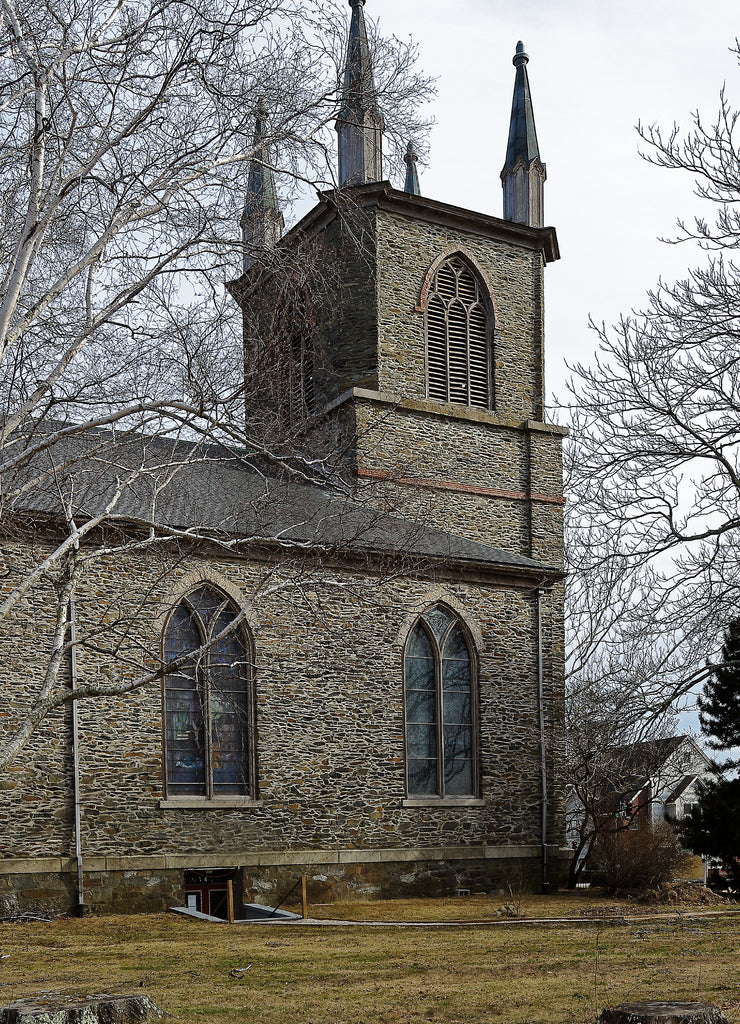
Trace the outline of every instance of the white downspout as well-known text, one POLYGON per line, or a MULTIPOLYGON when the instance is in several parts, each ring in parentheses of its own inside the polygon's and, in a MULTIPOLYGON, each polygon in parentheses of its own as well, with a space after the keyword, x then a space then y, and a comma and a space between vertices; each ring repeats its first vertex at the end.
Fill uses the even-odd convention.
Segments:
POLYGON ((548 790, 544 701, 543 657, 542 644, 542 590, 538 587, 536 592, 537 598, 536 606, 537 622, 537 674, 539 729, 541 772, 542 804, 541 830, 542 838, 542 890, 546 895, 550 890, 549 866, 548 857, 548 790))
MULTIPOLYGON (((82 852, 81 825, 80 778, 79 761, 78 718, 78 708, 77 701, 72 699, 72 725, 74 801, 75 854, 77 867, 77 898, 76 913, 81 917, 85 912, 83 856, 82 852)), ((69 598, 68 620, 69 624, 71 690, 75 691, 77 687, 76 628, 74 595, 69 598)))

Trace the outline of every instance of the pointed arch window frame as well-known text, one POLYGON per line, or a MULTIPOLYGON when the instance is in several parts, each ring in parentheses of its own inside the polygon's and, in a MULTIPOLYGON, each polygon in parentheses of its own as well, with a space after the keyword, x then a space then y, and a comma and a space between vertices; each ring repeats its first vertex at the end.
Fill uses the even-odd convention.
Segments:
POLYGON ((270 335, 280 337, 275 353, 279 361, 277 367, 271 365, 268 370, 276 373, 277 389, 276 399, 278 416, 285 427, 298 428, 317 414, 317 381, 316 372, 317 350, 317 316, 308 284, 295 284, 291 282, 291 287, 281 289, 273 313, 270 335))
POLYGON ((208 639, 218 635, 218 621, 226 610, 232 613, 234 618, 240 615, 238 603, 219 586, 207 580, 202 580, 177 597, 170 608, 160 635, 162 664, 166 665, 168 660, 168 635, 177 611, 184 607, 190 615, 196 617, 197 628, 206 642, 199 658, 195 666, 194 677, 196 687, 201 690, 201 710, 203 715, 204 775, 204 793, 175 792, 176 787, 169 778, 168 727, 168 680, 174 673, 164 673, 161 688, 162 754, 162 778, 163 798, 158 805, 162 808, 187 807, 217 808, 253 806, 261 806, 258 792, 255 669, 254 641, 248 623, 242 619, 234 628, 244 653, 241 675, 244 681, 245 703, 240 739, 243 755, 241 765, 245 792, 237 793, 218 791, 214 785, 212 751, 212 693, 214 689, 212 669, 216 663, 211 658, 214 645, 208 646, 208 639), (211 617, 213 627, 208 625, 197 607, 196 596, 205 591, 217 600, 216 610, 211 617))
MULTIPOLYGON (((494 357, 496 332, 499 319, 489 280, 484 270, 474 256, 462 247, 452 247, 439 254, 429 267, 423 282, 416 311, 423 316, 425 375, 425 400, 493 412, 496 410, 496 381, 494 357), (445 265, 457 259, 462 263, 474 279, 480 294, 480 302, 486 318, 486 358, 487 392, 485 404, 462 401, 450 397, 449 374, 449 346, 446 370, 447 396, 445 400, 430 394, 429 305, 435 294, 434 285, 439 272, 445 265)), ((470 356, 468 331, 467 370, 468 400, 470 396, 470 356)))
POLYGON ((443 602, 435 602, 419 615, 408 630, 403 647, 402 662, 405 791, 406 797, 403 801, 403 806, 485 806, 481 796, 480 764, 479 661, 478 649, 471 631, 460 614, 443 602), (436 744, 436 794, 412 792, 409 783, 409 764, 410 760, 409 737, 409 719, 407 691, 409 647, 415 632, 420 626, 431 641, 434 654, 434 685, 436 744), (444 646, 454 627, 458 628, 465 642, 469 658, 470 674, 469 684, 470 712, 469 726, 471 734, 471 792, 464 794, 447 794, 445 784, 444 707, 443 652, 444 646), (450 620, 442 641, 436 635, 428 619, 438 610, 443 612, 450 620))

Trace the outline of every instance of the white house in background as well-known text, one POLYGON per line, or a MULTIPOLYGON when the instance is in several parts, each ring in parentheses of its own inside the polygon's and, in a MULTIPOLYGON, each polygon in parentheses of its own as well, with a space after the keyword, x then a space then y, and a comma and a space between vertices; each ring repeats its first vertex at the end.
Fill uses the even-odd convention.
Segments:
POLYGON ((622 810, 630 815, 633 828, 651 827, 663 820, 681 820, 699 800, 697 789, 699 781, 716 778, 716 773, 710 759, 693 738, 687 734, 649 741, 618 748, 615 752, 622 763, 629 761, 636 765, 650 766, 642 772, 637 771, 623 792, 622 810))

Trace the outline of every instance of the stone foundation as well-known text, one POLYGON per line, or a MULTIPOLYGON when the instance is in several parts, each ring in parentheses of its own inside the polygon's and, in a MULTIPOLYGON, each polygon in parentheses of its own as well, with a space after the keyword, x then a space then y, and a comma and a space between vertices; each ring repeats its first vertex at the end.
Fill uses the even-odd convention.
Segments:
MULTIPOLYGON (((495 864, 482 860, 460 862, 444 860, 402 862, 310 865, 305 867, 308 902, 328 904, 345 901, 367 901, 375 899, 442 897, 455 895, 457 889, 468 889, 472 893, 508 892, 508 885, 531 891, 541 887, 541 862, 530 857, 495 864)), ((253 900, 273 904, 285 895, 304 871, 301 867, 275 867, 271 869, 245 869, 245 888, 253 900)), ((300 887, 285 902, 284 906, 294 909, 300 907, 300 887)))
MULTIPOLYGON (((182 904, 184 872, 180 870, 164 870, 133 869, 106 872, 102 871, 85 872, 84 881, 85 906, 94 911, 121 913, 154 912, 166 910, 169 906, 182 904)), ((77 876, 75 872, 17 873, 0 874, 0 918, 24 911, 48 914, 62 914, 74 911, 77 905, 77 876)))
MULTIPOLYGON (((84 874, 85 907, 93 911, 107 913, 159 912, 173 905, 183 906, 185 872, 240 868, 245 901, 277 905, 305 873, 309 903, 327 903, 388 898, 452 896, 459 889, 468 889, 472 893, 509 892, 509 888, 539 891, 542 885, 541 847, 532 846, 402 851, 396 850, 263 852, 258 855, 241 851, 215 856, 123 858, 93 858, 84 874)), ((65 913, 75 910, 77 874, 73 860, 48 859, 0 862, 0 917, 20 912, 65 913)), ((556 847, 548 852, 551 866, 551 890, 556 888, 561 861, 556 847)), ((283 905, 294 908, 300 905, 300 885, 283 905)))

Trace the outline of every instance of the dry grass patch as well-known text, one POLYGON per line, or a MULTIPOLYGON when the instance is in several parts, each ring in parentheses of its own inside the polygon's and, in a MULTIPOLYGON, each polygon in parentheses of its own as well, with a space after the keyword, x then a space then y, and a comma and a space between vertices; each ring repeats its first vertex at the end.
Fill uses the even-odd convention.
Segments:
MULTIPOLYGON (((512 916, 504 910, 516 902, 507 895, 476 894, 466 897, 401 899, 309 905, 309 916, 322 920, 361 921, 376 922, 493 921, 512 916)), ((637 916, 666 911, 665 905, 658 907, 626 897, 604 898, 599 890, 561 891, 552 895, 523 894, 518 909, 520 917, 532 919, 625 916, 637 916)), ((717 897, 718 904, 733 909, 737 904, 725 903, 717 897)), ((290 909, 300 911, 297 904, 290 909)))
POLYGON ((740 943, 740 918, 639 920, 618 928, 579 924, 562 927, 513 926, 445 928, 331 928, 285 925, 234 926, 210 924, 161 915, 57 921, 51 924, 0 925, 0 1004, 38 992, 145 991, 171 1015, 171 1024, 247 1020, 261 1024, 396 1024, 481 1024, 498 1020, 508 1024, 583 1024, 594 1020, 596 1006, 643 998, 706 998, 723 1006, 732 1024, 740 1024, 740 997, 736 980, 740 943), (230 971, 252 965, 248 972, 235 979, 230 971))

